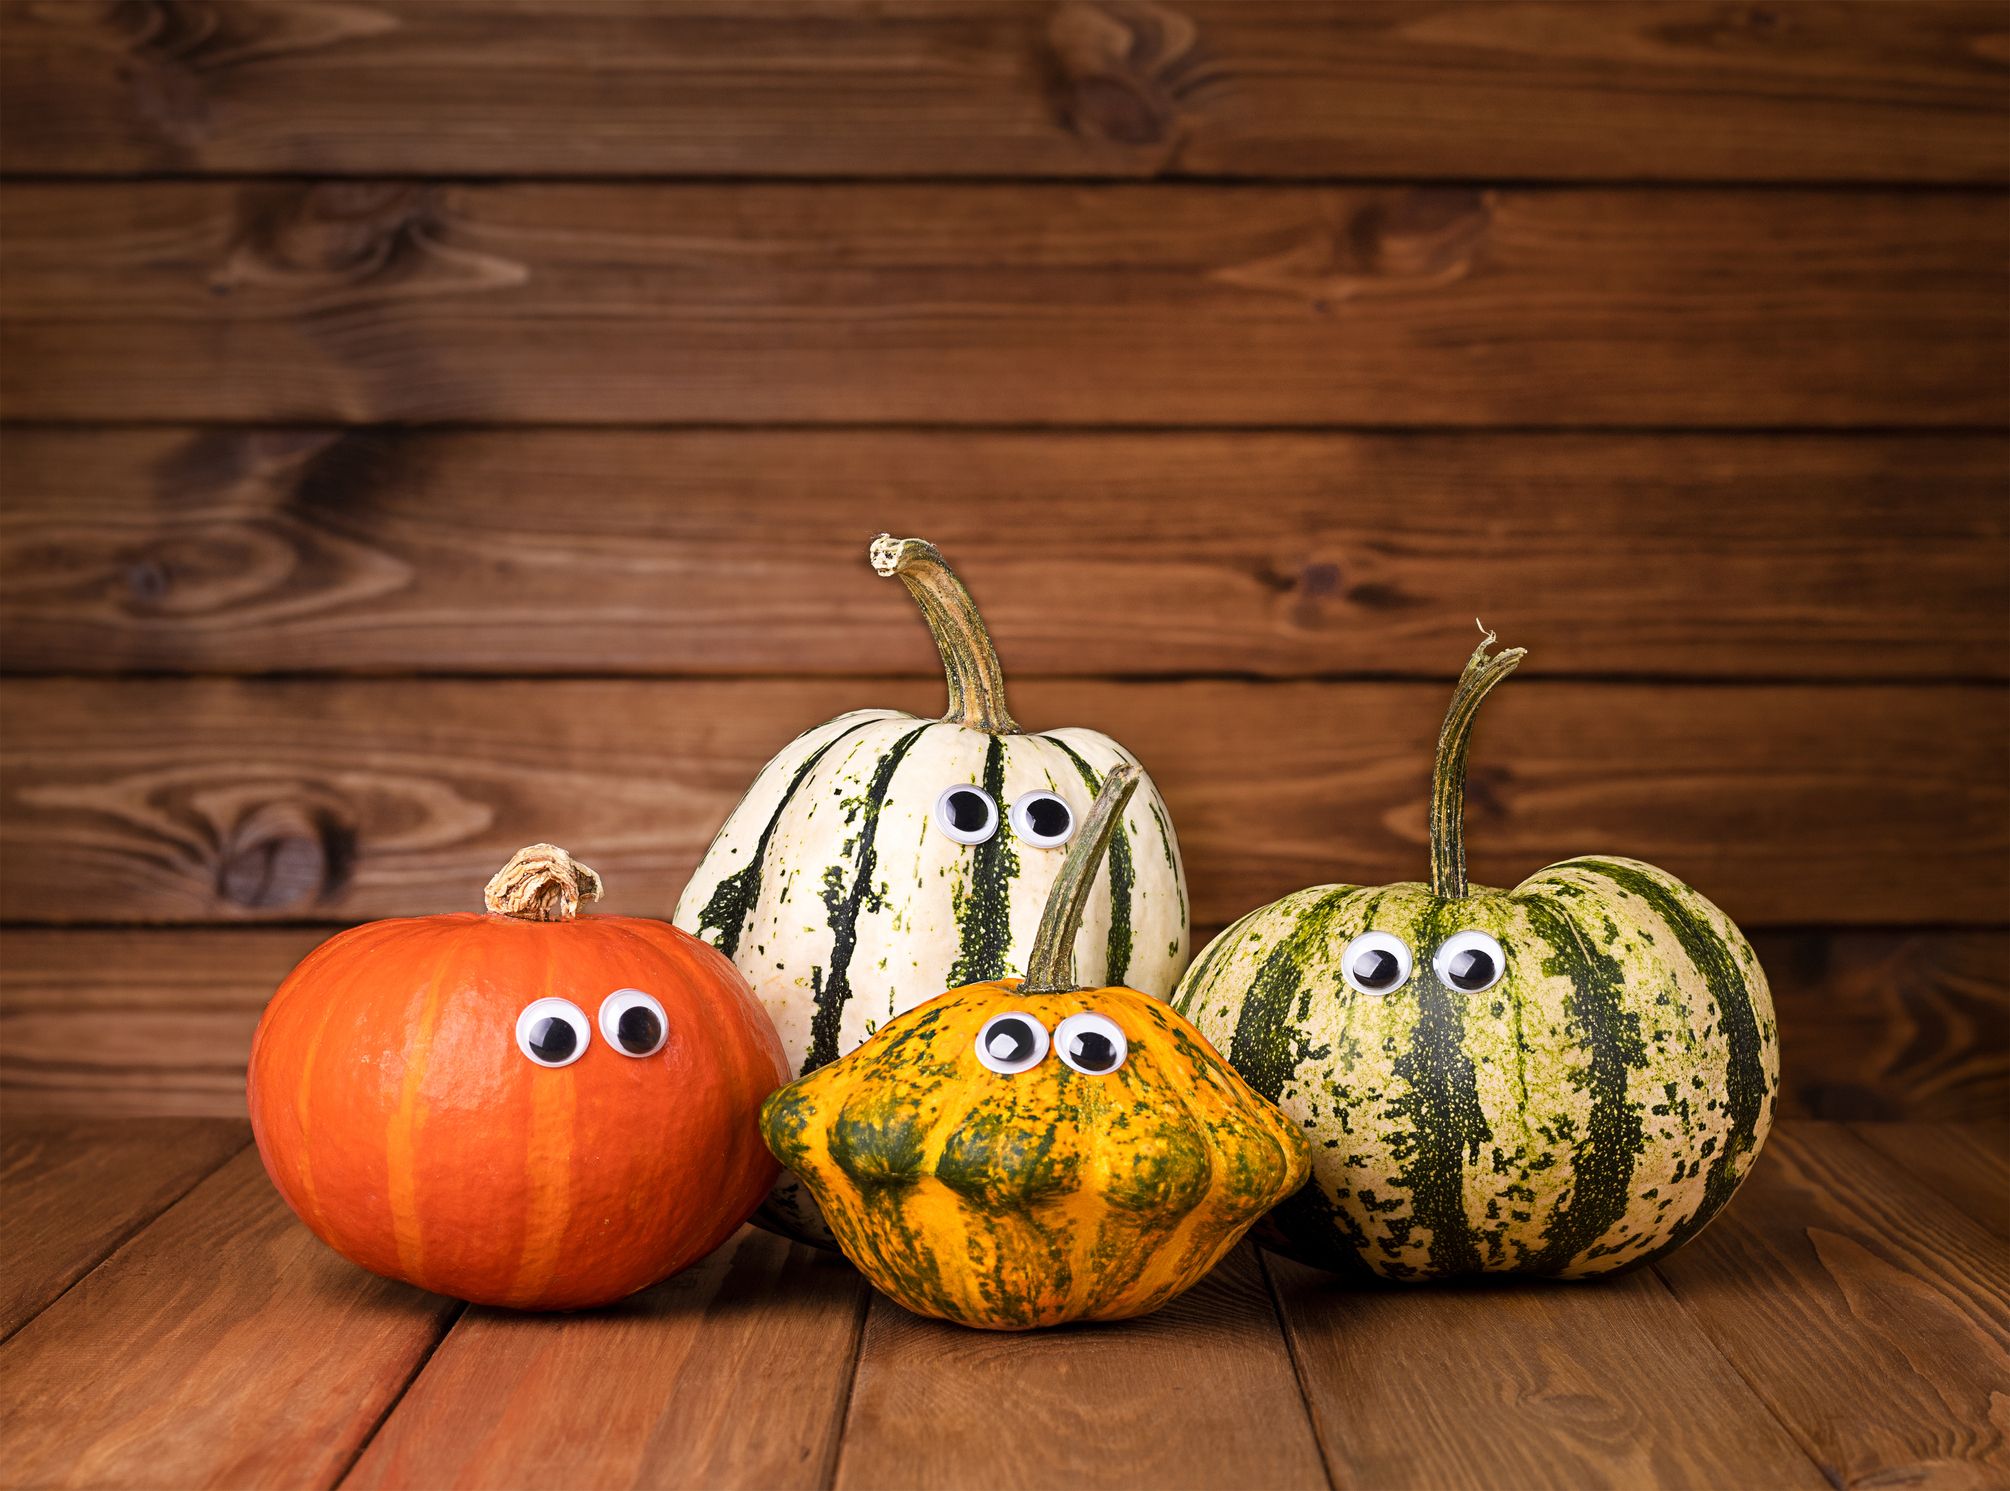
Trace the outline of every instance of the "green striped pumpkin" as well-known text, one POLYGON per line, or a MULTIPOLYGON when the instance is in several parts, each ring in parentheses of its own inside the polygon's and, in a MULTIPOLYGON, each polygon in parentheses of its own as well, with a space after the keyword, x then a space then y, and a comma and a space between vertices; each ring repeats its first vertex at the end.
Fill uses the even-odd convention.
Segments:
MULTIPOLYGON (((1042 847, 1023 835, 1009 810, 1029 792, 1060 797, 1079 826, 1109 769, 1135 759, 1108 736, 1074 727, 1029 734, 1008 713, 999 661, 970 595, 932 544, 880 535, 869 554, 878 574, 901 579, 920 606, 943 657, 950 707, 939 721, 887 709, 854 710, 804 733, 766 765, 718 833, 675 909, 674 924, 717 945, 748 978, 779 1030, 794 1073, 808 1073, 850 1052, 896 1016, 955 987, 1022 973, 1043 908, 1065 857, 1061 842, 1042 847), (937 801, 954 786, 980 789, 994 805, 994 830, 980 843, 961 843, 943 830, 937 801)), ((1155 786, 1145 778, 1118 825, 1073 946, 1078 967, 1091 985, 1129 985, 1164 997, 1187 964, 1188 911, 1181 859, 1169 816, 1155 786)), ((832 1241, 814 1202, 786 1175, 755 1219, 780 1233, 828 1246, 832 1241)))
POLYGON ((1489 657, 1490 633, 1465 668, 1439 740, 1431 810, 1431 884, 1312 887, 1260 908, 1229 927, 1200 954, 1174 996, 1175 1007, 1216 1044, 1251 1085, 1303 1125, 1314 1149, 1313 1181, 1269 1215, 1260 1236, 1288 1256, 1335 1271, 1411 1281, 1501 1271, 1580 1278, 1638 1265, 1683 1244, 1720 1210, 1745 1177, 1769 1129, 1778 1083, 1777 1028, 1765 977, 1747 940, 1717 907, 1672 876, 1635 860, 1587 856, 1543 868, 1510 892, 1467 885, 1462 834, 1464 775, 1471 728, 1480 701, 1525 655, 1517 648, 1489 657))

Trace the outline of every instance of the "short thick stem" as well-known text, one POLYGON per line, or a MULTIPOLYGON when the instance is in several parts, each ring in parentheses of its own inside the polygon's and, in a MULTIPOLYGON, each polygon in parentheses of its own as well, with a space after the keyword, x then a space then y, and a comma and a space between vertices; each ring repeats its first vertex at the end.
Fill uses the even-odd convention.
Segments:
POLYGON ((1462 898, 1468 891, 1463 836, 1464 789, 1472 727, 1479 707, 1489 692, 1510 673, 1526 655, 1526 649, 1513 648, 1488 656, 1496 635, 1482 627, 1483 639, 1465 665, 1438 738, 1432 786, 1430 818, 1431 885, 1434 896, 1446 899, 1462 898))
POLYGON ((1143 774, 1138 766, 1124 762, 1107 772, 1091 809, 1070 847, 1047 901, 1029 958, 1023 992, 1058 993, 1081 987, 1075 982, 1073 950, 1089 897, 1117 825, 1143 774))
POLYGON ((874 570, 883 577, 899 578, 921 608, 942 659, 949 693, 946 720, 996 734, 1016 733, 1019 728, 1007 708, 1003 673, 986 628, 970 594, 936 548, 926 540, 881 534, 873 541, 868 554, 874 570))
POLYGON ((485 887, 484 902, 488 912, 531 921, 569 921, 575 917, 582 901, 597 901, 602 895, 602 880, 591 868, 573 859, 565 850, 550 844, 535 844, 518 851, 485 887))

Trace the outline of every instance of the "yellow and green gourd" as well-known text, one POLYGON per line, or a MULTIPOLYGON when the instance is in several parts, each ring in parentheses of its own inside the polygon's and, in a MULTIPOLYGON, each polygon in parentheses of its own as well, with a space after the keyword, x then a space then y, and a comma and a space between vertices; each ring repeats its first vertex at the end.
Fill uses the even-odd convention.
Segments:
POLYGON ((1133 766, 1111 769, 1049 895, 1024 978, 992 979, 950 991, 892 1021, 859 1050, 794 1081, 767 1099, 761 1121, 769 1147, 805 1184, 849 1259, 881 1290, 912 1311, 987 1329, 1020 1330, 1078 1320, 1122 1319, 1155 1310, 1197 1282, 1261 1215, 1305 1181, 1310 1155, 1297 1126, 1252 1091, 1193 1028, 1161 1001, 1126 987, 1077 987, 1070 968, 1079 922, 1111 834, 1141 776, 1133 766))
MULTIPOLYGON (((793 1073, 807 1073, 852 1050, 889 1020, 948 988, 1021 971, 1066 847, 1109 769, 1136 760, 1113 739, 1087 728, 1025 731, 1008 710, 1002 668, 971 596, 932 543, 881 534, 869 550, 877 574, 900 580, 918 604, 943 658, 950 707, 940 720, 889 709, 854 710, 805 732, 768 762, 721 828, 675 908, 673 924, 712 943, 743 972, 778 1029, 793 1073)), ((1075 955, 1088 978, 1168 993, 1187 963, 1189 913, 1177 839, 1158 791, 1145 776, 1101 866, 1076 939, 1075 955)), ((769 1229, 828 1247, 830 1234, 786 1174, 754 1219, 769 1229)))
POLYGON ((1508 891, 1468 885, 1463 857, 1463 790, 1470 733, 1479 704, 1525 655, 1517 648, 1489 656, 1490 633, 1466 665, 1438 741, 1430 818, 1430 884, 1311 887, 1251 913, 1225 930, 1195 960, 1173 1000, 1255 1087, 1299 1122, 1314 1145, 1314 1180, 1265 1221, 1260 1237, 1289 1256, 1336 1271, 1412 1280, 1502 1271, 1581 1278, 1641 1264, 1681 1245, 1718 1213, 1747 1174, 1769 1129, 1779 1081, 1777 1028, 1766 979, 1747 940, 1717 906, 1667 873, 1633 859, 1585 856, 1546 867, 1508 891))

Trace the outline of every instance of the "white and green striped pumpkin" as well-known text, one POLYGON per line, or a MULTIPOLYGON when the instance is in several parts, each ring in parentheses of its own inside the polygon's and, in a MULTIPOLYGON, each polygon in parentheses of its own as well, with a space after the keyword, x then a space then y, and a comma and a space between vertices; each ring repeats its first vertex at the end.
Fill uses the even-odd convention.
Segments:
POLYGON ((1490 633, 1466 666, 1438 741, 1430 824, 1431 884, 1312 887, 1260 908, 1229 927, 1199 955, 1175 995, 1175 1007, 1210 1038, 1251 1085, 1303 1124, 1314 1149, 1313 1180, 1269 1215, 1261 1237, 1286 1255, 1335 1271, 1411 1281, 1501 1271, 1583 1278, 1639 1264, 1683 1244, 1722 1208, 1747 1173, 1769 1129, 1779 1076, 1777 1030, 1766 979, 1747 940, 1719 909, 1673 876, 1634 860, 1586 856, 1546 867, 1509 892, 1467 885, 1463 847, 1463 784, 1471 729, 1480 701, 1525 655, 1518 648, 1489 657, 1490 633))
MULTIPOLYGON (((884 708, 852 711, 802 734, 766 765, 718 833, 676 907, 674 925, 709 940, 737 964, 767 1008, 798 1076, 851 1052, 891 1019, 951 988, 1022 973, 1067 844, 1110 768, 1135 759, 1109 737, 1083 728, 1024 732, 1006 708, 1002 673, 986 629, 967 591, 931 543, 880 535, 869 552, 876 573, 901 579, 920 606, 940 651, 948 681, 949 709, 939 721, 884 708)), ((1165 997, 1188 962, 1189 934, 1184 878, 1172 821, 1148 777, 1139 785, 1116 832, 1073 947, 1080 979, 1089 986, 1126 985, 1165 997)), ((815 1205, 787 1174, 755 1220, 786 1235, 832 1245, 815 1205)))

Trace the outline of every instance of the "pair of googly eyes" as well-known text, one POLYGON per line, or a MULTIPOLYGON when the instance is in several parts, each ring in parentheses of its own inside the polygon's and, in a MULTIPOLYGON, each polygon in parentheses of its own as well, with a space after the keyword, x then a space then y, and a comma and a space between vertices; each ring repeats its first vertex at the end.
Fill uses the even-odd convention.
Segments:
MULTIPOLYGON (((1342 954, 1342 972, 1347 984, 1363 994, 1379 998, 1400 989, 1410 978, 1414 964, 1410 948, 1399 938, 1384 932, 1367 932, 1352 940, 1342 954)), ((1505 972, 1505 954, 1496 939, 1483 932, 1469 930, 1456 933, 1441 944, 1433 956, 1432 966, 1439 980, 1449 987, 1468 993, 1479 993, 1493 986, 1505 972)))
POLYGON ((1120 1069, 1128 1055, 1128 1043, 1123 1031, 1109 1017, 1089 1011, 1065 1017, 1051 1034, 1035 1016, 1013 1010, 990 1017, 978 1033, 974 1051, 981 1065, 1000 1075, 1017 1075, 1038 1066, 1053 1049, 1066 1066, 1083 1075, 1102 1076, 1120 1069))
MULTIPOLYGON (((945 835, 959 844, 976 845, 989 841, 998 831, 1000 816, 997 802, 984 788, 959 783, 943 790, 936 800, 932 814, 936 825, 945 835)), ((1009 820, 1013 835, 1034 848, 1054 848, 1066 843, 1074 835, 1075 817, 1067 802, 1052 791, 1036 790, 1024 793, 1010 806, 1009 820)))
MULTIPOLYGON (((529 1003, 517 1018, 515 1035, 519 1051, 534 1064, 549 1068, 562 1068, 578 1060, 590 1043, 591 1027, 584 1011, 571 1001, 557 997, 543 997, 529 1003)), ((667 1015, 659 1000, 637 989, 622 989, 610 994, 600 1006, 598 1023, 602 1035, 610 1047, 624 1055, 638 1059, 655 1054, 667 1043, 667 1015)))

